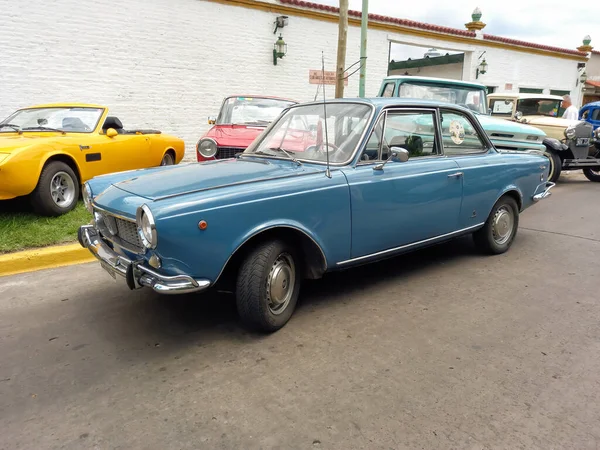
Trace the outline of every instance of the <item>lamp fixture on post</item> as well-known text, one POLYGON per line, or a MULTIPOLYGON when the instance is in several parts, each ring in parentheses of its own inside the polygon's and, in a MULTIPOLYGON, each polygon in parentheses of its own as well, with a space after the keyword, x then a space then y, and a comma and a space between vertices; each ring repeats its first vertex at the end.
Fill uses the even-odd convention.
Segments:
MULTIPOLYGON (((584 67, 584 69, 581 73, 577 81, 584 85, 588 78, 587 74, 584 67)), ((576 84, 577 86, 577 83, 576 84)))
MULTIPOLYGON (((476 72, 476 78, 477 80, 480 74, 482 75, 486 73, 487 71, 488 65, 484 57, 483 59, 479 64, 477 67, 476 72)), ((480 60, 486 52, 485 51, 479 56, 478 60, 480 60)))
POLYGON ((275 42, 273 52, 273 64, 277 66, 277 60, 278 58, 282 58, 286 55, 287 51, 287 46, 280 33, 280 35, 277 41, 275 42))

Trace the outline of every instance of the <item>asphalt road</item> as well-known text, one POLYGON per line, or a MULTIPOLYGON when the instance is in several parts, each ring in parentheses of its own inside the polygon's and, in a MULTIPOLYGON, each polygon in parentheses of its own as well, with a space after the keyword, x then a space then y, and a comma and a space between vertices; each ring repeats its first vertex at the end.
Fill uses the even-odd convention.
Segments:
POLYGON ((477 254, 468 238, 380 263, 329 276, 304 286, 299 309, 286 328, 268 337, 248 333, 238 324, 232 299, 226 295, 161 297, 148 291, 132 291, 113 281, 96 263, 0 278, 0 449, 84 448, 120 449, 318 449, 497 449, 596 449, 600 440, 600 290, 598 275, 600 247, 600 186, 572 174, 554 189, 554 196, 523 213, 519 235, 509 253, 491 258, 477 254))

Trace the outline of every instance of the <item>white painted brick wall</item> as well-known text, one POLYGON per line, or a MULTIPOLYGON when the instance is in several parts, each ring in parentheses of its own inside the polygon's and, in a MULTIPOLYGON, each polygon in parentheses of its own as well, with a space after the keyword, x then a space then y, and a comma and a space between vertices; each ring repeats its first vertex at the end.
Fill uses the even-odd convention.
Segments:
MULTIPOLYGON (((16 6, 14 0, 0 0, 1 15, 0 42, 4 43, 0 60, 0 117, 4 118, 17 108, 48 102, 86 102, 106 105, 128 127, 152 127, 183 138, 187 146, 186 159, 193 159, 195 142, 208 129, 207 116, 217 114, 224 96, 232 94, 275 95, 306 101, 314 99, 318 87, 307 82, 309 69, 321 69, 321 50, 325 56, 326 70, 334 70, 337 47, 337 24, 293 16, 289 17, 289 25, 280 31, 288 45, 288 55, 275 66, 272 62, 272 49, 277 36, 273 34, 273 21, 278 14, 199 0, 123 0, 115 4, 75 0, 28 0, 26 7, 16 6)), ((491 70, 479 80, 488 85, 512 84, 559 89, 575 89, 576 61, 489 49, 486 55, 491 70)), ((448 48, 448 43, 409 35, 394 34, 370 29, 368 40, 369 52, 366 95, 376 96, 382 78, 386 75, 389 40, 414 43, 429 47, 448 48)), ((359 60, 360 27, 350 26, 348 37, 347 66, 359 60)), ((358 73, 349 80, 346 97, 358 95, 358 73)), ((476 57, 466 59, 465 76, 474 78, 476 57)), ((456 48, 467 52, 477 50, 476 46, 469 45, 456 48)), ((333 97, 335 87, 327 86, 327 97, 333 97)))

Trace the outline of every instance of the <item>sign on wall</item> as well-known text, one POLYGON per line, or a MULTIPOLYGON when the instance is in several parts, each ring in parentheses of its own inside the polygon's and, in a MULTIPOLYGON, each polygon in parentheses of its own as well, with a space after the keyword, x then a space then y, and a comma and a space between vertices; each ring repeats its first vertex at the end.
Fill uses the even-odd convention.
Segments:
MULTIPOLYGON (((309 84, 323 84, 323 72, 320 70, 309 70, 309 84)), ((325 79, 324 84, 329 85, 336 85, 336 71, 324 71, 325 79)), ((344 85, 346 86, 348 85, 348 81, 347 77, 344 81, 344 85)), ((346 78, 348 75, 346 72, 344 75, 346 78)))

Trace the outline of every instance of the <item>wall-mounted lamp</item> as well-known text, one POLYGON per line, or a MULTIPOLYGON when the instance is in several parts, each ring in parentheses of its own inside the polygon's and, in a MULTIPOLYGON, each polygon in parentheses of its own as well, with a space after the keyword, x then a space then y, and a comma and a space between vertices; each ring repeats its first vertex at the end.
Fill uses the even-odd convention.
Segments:
POLYGON ((278 58, 282 58, 286 55, 287 51, 287 46, 280 33, 280 35, 277 41, 275 42, 273 52, 273 64, 277 66, 277 60, 278 58))
MULTIPOLYGON (((578 80, 581 84, 585 84, 586 80, 587 82, 588 77, 586 72, 585 69, 584 69, 582 73, 580 75, 578 79, 578 80)), ((577 81, 576 84, 577 86, 577 81)))
POLYGON ((276 16, 275 25, 274 34, 277 32, 278 28, 282 28, 288 25, 288 16, 278 16, 277 18, 276 16))
MULTIPOLYGON (((487 71, 488 65, 484 57, 483 59, 477 67, 476 72, 476 78, 477 80, 480 74, 482 75, 486 73, 487 71)), ((481 59, 486 52, 484 51, 479 57, 478 59, 481 59)))

